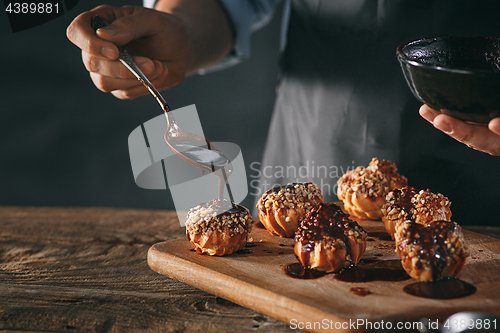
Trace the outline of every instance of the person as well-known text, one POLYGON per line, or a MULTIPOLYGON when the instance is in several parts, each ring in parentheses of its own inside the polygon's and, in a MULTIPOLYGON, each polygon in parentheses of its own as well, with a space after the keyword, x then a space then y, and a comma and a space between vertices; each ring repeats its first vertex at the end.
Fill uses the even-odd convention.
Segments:
MULTIPOLYGON (((362 0, 342 1, 290 0, 285 3, 283 46, 280 64, 281 78, 262 163, 258 196, 273 185, 293 181, 315 181, 322 189, 326 200, 336 200, 336 179, 345 171, 358 165, 367 165, 372 157, 394 161, 412 183, 442 192, 458 204, 458 217, 471 224, 475 218, 492 216, 498 188, 490 180, 498 175, 498 160, 465 150, 414 117, 419 106, 406 85, 394 55, 396 46, 410 40, 436 35, 489 34, 498 33, 500 26, 492 11, 481 11, 476 8, 492 8, 495 0, 479 0, 480 4, 466 1, 368 1, 362 0), (470 210, 470 205, 481 209, 470 210), (470 196, 471 192, 482 196, 470 196)), ((117 45, 126 45, 143 71, 158 88, 166 89, 182 81, 187 76, 205 69, 212 70, 235 64, 249 56, 250 34, 268 20, 279 1, 191 0, 158 0, 154 8, 101 6, 79 15, 67 29, 68 38, 82 50, 82 59, 96 87, 121 99, 132 99, 148 92, 117 60, 117 45), (94 33, 90 25, 92 15, 99 15, 112 24, 94 33)), ((465 145, 492 155, 500 155, 500 118, 492 120, 487 128, 459 121, 422 106, 419 114, 437 128, 465 145)))

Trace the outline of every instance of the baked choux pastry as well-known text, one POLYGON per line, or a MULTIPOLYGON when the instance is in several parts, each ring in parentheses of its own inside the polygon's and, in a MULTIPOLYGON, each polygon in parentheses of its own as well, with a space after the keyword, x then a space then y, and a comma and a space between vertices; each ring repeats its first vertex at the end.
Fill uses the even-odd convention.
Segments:
POLYGON ((394 238, 395 228, 397 224, 408 220, 424 225, 437 220, 449 221, 452 214, 450 210, 450 201, 441 194, 430 190, 416 187, 407 186, 391 191, 386 198, 386 203, 382 209, 383 215, 382 220, 387 231, 393 240, 394 238))
POLYGON ((286 185, 275 187, 266 192, 259 200, 257 205, 259 218, 261 222, 267 230, 282 237, 292 237, 297 230, 301 222, 309 211, 314 207, 324 201, 324 198, 320 188, 316 185, 310 182, 304 183, 290 183, 286 185))
POLYGON ((315 269, 327 272, 337 272, 345 268, 358 263, 365 251, 367 234, 356 222, 349 219, 348 215, 344 213, 340 207, 332 203, 324 203, 317 206, 310 211, 304 220, 296 233, 294 241, 294 254, 305 269, 315 269))
POLYGON ((206 204, 197 206, 189 210, 187 215, 186 226, 186 234, 189 241, 194 245, 197 252, 220 256, 230 254, 243 248, 247 244, 248 235, 252 229, 253 225, 253 220, 248 209, 240 205, 230 204, 228 200, 221 201, 214 199, 206 204))
POLYGON ((407 185, 407 178, 398 174, 394 163, 384 160, 380 161, 374 157, 366 168, 358 167, 345 173, 338 181, 337 197, 343 202, 345 211, 355 218, 376 220, 382 218, 382 213, 381 209, 385 202, 386 195, 393 189, 400 188, 407 185))
POLYGON ((409 221, 405 221, 396 225, 395 243, 396 241, 396 251, 401 259, 402 266, 410 276, 418 281, 435 281, 450 277, 456 277, 462 269, 468 256, 464 242, 464 238, 460 226, 454 222, 450 221, 434 221, 425 226, 421 224, 409 221))

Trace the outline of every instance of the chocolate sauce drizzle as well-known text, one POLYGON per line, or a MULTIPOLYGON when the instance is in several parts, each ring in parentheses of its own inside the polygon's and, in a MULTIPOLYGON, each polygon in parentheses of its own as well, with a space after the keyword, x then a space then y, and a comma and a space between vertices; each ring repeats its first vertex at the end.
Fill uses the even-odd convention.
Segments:
POLYGON ((333 278, 345 282, 361 282, 384 281, 401 281, 409 279, 411 278, 402 267, 400 260, 386 260, 362 259, 357 266, 351 266, 343 270, 333 278))
POLYGON ((246 248, 245 248, 238 250, 233 253, 240 254, 246 254, 253 253, 253 251, 246 248))
POLYGON ((371 294, 371 292, 368 288, 360 287, 352 287, 351 289, 350 287, 350 292, 355 294, 359 296, 365 296, 371 294))
MULTIPOLYGON (((334 279, 345 282, 361 282, 384 281, 401 281, 410 279, 410 277, 403 269, 399 260, 389 260, 363 259, 357 264, 344 269, 334 276, 334 279)), ((303 279, 313 279, 321 277, 327 274, 325 272, 313 269, 307 269, 300 263, 293 263, 284 267, 284 273, 291 277, 303 279)))
POLYGON ((219 216, 235 214, 247 212, 247 208, 244 207, 240 205, 236 204, 232 201, 213 199, 206 204, 207 208, 209 207, 215 210, 215 211, 219 216))
MULTIPOLYGON (((334 276, 334 279, 345 282, 354 282, 359 283, 377 281, 401 281, 410 279, 410 277, 402 268, 399 260, 391 260, 381 261, 368 259, 356 266, 352 266, 343 270, 338 274, 334 276)), ((445 279, 432 282, 418 282, 407 285, 402 289, 407 293, 414 296, 433 299, 451 299, 465 297, 476 293, 476 287, 471 284, 454 277, 445 279)), ((285 274, 291 277, 299 279, 316 279, 328 274, 325 272, 313 269, 306 269, 298 262, 287 265, 283 268, 285 274)), ((372 293, 368 288, 360 287, 351 287, 350 292, 360 296, 365 296, 372 293)))
MULTIPOLYGON (((409 243, 415 245, 419 245, 423 248, 419 251, 418 260, 415 265, 417 269, 422 269, 424 262, 428 264, 432 273, 433 280, 437 280, 440 278, 443 271, 448 264, 448 260, 453 257, 451 249, 455 250, 452 246, 450 250, 445 242, 457 231, 458 226, 456 223, 449 221, 434 221, 426 227, 416 223, 409 225, 406 232, 406 237, 409 243)), ((397 246, 401 247, 400 251, 403 251, 402 247, 406 244, 403 243, 397 246)))
MULTIPOLYGON (((189 145, 184 143, 176 145, 182 147, 181 151, 173 151, 179 156, 183 156, 197 165, 200 169, 202 175, 206 172, 211 172, 219 178, 218 191, 218 201, 222 204, 214 206, 218 215, 224 211, 228 211, 230 213, 234 213, 240 211, 236 204, 235 205, 233 195, 228 180, 233 171, 233 167, 230 160, 223 155, 223 153, 216 149, 213 149, 209 141, 205 139, 206 143, 206 147, 201 147, 189 145), (224 188, 226 188, 229 197, 229 201, 232 207, 223 207, 222 202, 224 202, 224 188)), ((166 138, 167 144, 169 141, 166 138)))
MULTIPOLYGON (((314 251, 315 243, 320 241, 326 237, 336 238, 342 240, 346 249, 346 253, 350 254, 350 244, 347 236, 347 232, 356 228, 362 229, 356 222, 349 219, 349 215, 345 214, 340 207, 332 203, 323 203, 312 209, 303 221, 295 236, 295 242, 302 242, 302 252, 307 255, 302 256, 303 266, 309 267, 309 257, 308 252, 314 251)), ((352 263, 349 258, 349 263, 352 263)))
POLYGON ((405 286, 403 290, 407 293, 411 295, 425 298, 438 299, 448 299, 459 298, 471 295, 476 292, 476 287, 455 277, 444 279, 432 282, 418 282, 405 286))
POLYGON ((414 204, 411 201, 412 197, 419 193, 424 188, 409 186, 405 186, 404 188, 398 189, 393 190, 395 198, 394 206, 400 207, 402 211, 406 212, 406 217, 409 218, 411 217, 411 209, 414 208, 414 204))
POLYGON ((288 265, 283 268, 285 274, 291 277, 301 279, 316 279, 328 274, 325 272, 313 269, 308 269, 303 267, 301 263, 297 262, 298 263, 293 263, 288 265))

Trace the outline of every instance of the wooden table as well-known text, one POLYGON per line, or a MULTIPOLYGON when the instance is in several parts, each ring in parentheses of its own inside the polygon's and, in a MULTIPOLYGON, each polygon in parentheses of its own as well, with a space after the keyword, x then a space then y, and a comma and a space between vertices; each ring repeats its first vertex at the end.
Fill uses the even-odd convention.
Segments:
MULTIPOLYGON (((271 332, 297 331, 292 329, 286 324, 153 272, 148 266, 146 259, 148 249, 155 243, 185 236, 185 229, 180 228, 175 212, 103 208, 52 208, 0 207, 0 330, 16 331, 73 332, 89 331, 108 332, 136 331, 145 332, 244 332, 248 331, 271 332)), ((464 227, 467 229, 500 238, 500 227, 464 227)))

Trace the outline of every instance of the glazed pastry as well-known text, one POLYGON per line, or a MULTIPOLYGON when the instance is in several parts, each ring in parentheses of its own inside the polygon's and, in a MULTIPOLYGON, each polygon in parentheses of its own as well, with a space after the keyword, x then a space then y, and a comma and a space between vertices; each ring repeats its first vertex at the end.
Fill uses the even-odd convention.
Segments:
POLYGON ((321 270, 327 272, 337 272, 344 268, 358 263, 362 256, 366 248, 366 239, 367 235, 363 228, 354 221, 350 220, 348 215, 344 213, 340 207, 332 203, 323 203, 311 210, 302 223, 295 236, 294 243, 294 251, 295 255, 304 268, 321 270))
POLYGON ((233 204, 232 208, 228 200, 221 201, 214 199, 206 204, 196 206, 188 211, 186 223, 186 234, 188 239, 195 247, 197 253, 205 253, 220 256, 230 254, 241 249, 246 245, 248 236, 253 226, 253 220, 248 209, 240 205, 233 204))
POLYGON ((298 229, 300 223, 311 209, 325 200, 320 188, 316 185, 310 182, 305 183, 290 183, 284 186, 275 187, 266 192, 260 199, 257 205, 260 222, 264 225, 267 230, 274 234, 284 237, 292 237, 298 229))
POLYGON ((435 281, 441 279, 458 275, 463 268, 467 255, 463 235, 460 226, 454 222, 450 221, 435 221, 431 222, 426 226, 408 220, 397 225, 395 237, 396 245, 396 251, 401 259, 402 266, 411 277, 419 281, 435 281))
POLYGON ((337 197, 344 202, 344 208, 351 216, 362 219, 380 219, 382 215, 381 209, 385 202, 386 195, 393 189, 400 188, 407 185, 407 181, 406 177, 399 175, 394 163, 384 160, 380 161, 374 157, 367 168, 358 167, 345 173, 338 181, 337 197))
POLYGON ((430 222, 440 220, 449 221, 452 214, 450 210, 450 201, 440 193, 430 191, 432 190, 415 187, 407 186, 400 189, 396 189, 390 192, 386 198, 386 203, 382 209, 383 215, 382 220, 387 231, 393 240, 394 238, 395 228, 397 224, 407 220, 426 225, 430 222))

